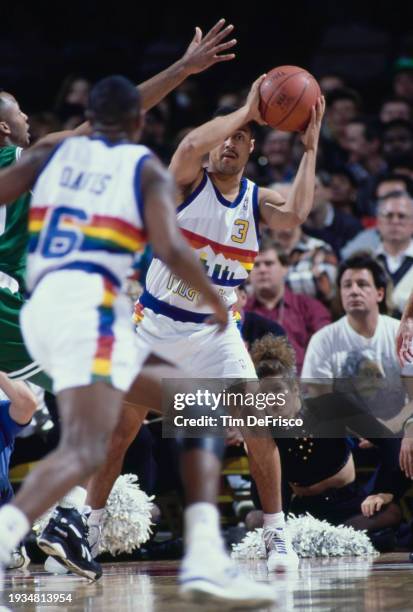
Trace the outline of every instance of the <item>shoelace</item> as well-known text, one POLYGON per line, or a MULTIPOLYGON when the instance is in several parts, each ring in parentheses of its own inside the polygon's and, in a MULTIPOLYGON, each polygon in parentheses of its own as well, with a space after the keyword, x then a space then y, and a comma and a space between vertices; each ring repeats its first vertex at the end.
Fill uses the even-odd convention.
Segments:
POLYGON ((288 554, 284 533, 284 531, 281 527, 280 529, 268 529, 264 531, 264 540, 267 550, 274 550, 280 554, 288 554))

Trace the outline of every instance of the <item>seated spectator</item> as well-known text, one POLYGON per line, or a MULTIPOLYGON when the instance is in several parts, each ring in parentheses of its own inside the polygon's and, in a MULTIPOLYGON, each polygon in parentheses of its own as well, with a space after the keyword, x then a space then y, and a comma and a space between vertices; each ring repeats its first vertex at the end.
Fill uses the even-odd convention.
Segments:
MULTIPOLYGON (((376 179, 375 186, 374 197, 375 203, 385 199, 391 193, 407 193, 413 198, 413 182, 408 176, 400 174, 387 174, 376 179)), ((353 239, 349 241, 341 251, 341 255, 342 259, 346 259, 355 253, 361 250, 375 252, 380 243, 380 236, 376 227, 377 223, 377 204, 374 205, 375 213, 373 227, 362 231, 353 239)))
POLYGON ((412 107, 408 100, 396 96, 392 96, 384 100, 381 104, 379 112, 379 119, 384 124, 394 120, 401 119, 407 121, 412 121, 412 107))
POLYGON ((360 185, 368 178, 377 176, 386 170, 386 165, 381 154, 381 135, 380 126, 375 122, 367 119, 359 118, 355 118, 346 125, 345 132, 345 141, 344 145, 349 155, 347 166, 357 180, 360 185))
POLYGON ((409 297, 413 284, 413 198, 403 192, 392 192, 386 197, 381 198, 378 207, 378 222, 377 227, 381 240, 375 251, 376 255, 383 265, 393 282, 393 289, 392 300, 400 315, 409 297))
POLYGON ((337 255, 347 242, 353 238, 363 229, 361 224, 357 219, 350 215, 334 208, 331 202, 331 197, 330 176, 323 172, 318 172, 316 178, 313 207, 303 227, 304 232, 310 236, 324 241, 329 244, 337 255))
POLYGON ((383 145, 383 156, 390 170, 397 173, 401 172, 410 175, 413 179, 413 123, 399 119, 389 122, 384 126, 382 139, 383 145))
MULTIPOLYGON (((275 436, 280 455, 284 486, 283 494, 284 510, 298 515, 308 513, 321 520, 326 520, 335 525, 343 524, 352 526, 356 529, 366 529, 374 543, 378 546, 380 536, 377 532, 389 527, 396 528, 400 523, 402 516, 398 502, 409 486, 409 481, 402 473, 398 464, 400 440, 396 438, 380 438, 373 441, 378 446, 380 464, 371 480, 365 486, 356 479, 355 464, 349 439, 346 437, 347 419, 355 406, 350 397, 340 394, 329 394, 320 399, 301 400, 298 385, 294 382, 295 360, 294 352, 284 339, 266 336, 252 346, 251 355, 264 392, 276 392, 280 384, 289 391, 287 405, 282 408, 282 417, 302 417, 303 426, 293 431, 294 437, 275 436), (318 412, 319 418, 324 411, 326 421, 331 418, 331 411, 340 412, 341 438, 312 437, 308 425, 313 410, 318 412)), ((262 512, 254 511, 247 516, 246 523, 250 529, 262 525, 262 512)), ((360 422, 358 434, 364 437, 368 436, 369 422, 367 418, 360 422)), ((254 481, 251 490, 256 507, 261 507, 254 481)), ((349 423, 353 426, 350 416, 349 423)))
POLYGON ((261 243, 260 250, 257 256, 250 276, 252 295, 248 300, 245 308, 246 312, 254 312, 280 324, 285 330, 288 337, 297 354, 297 368, 301 371, 305 351, 312 334, 331 321, 331 315, 325 306, 317 300, 309 296, 301 294, 295 294, 286 286, 285 279, 288 272, 288 258, 283 255, 279 255, 273 241, 265 237, 261 243))
POLYGON ((238 297, 238 302, 232 307, 239 313, 240 317, 239 325, 242 337, 248 349, 252 345, 254 341, 261 338, 269 333, 275 336, 285 336, 285 330, 276 322, 252 312, 246 312, 245 308, 248 298, 248 293, 244 285, 239 285, 236 290, 238 297))
POLYGON ((345 88, 341 88, 330 91, 326 97, 327 107, 324 122, 323 120, 321 143, 324 151, 325 165, 326 170, 331 171, 343 166, 347 162, 348 155, 344 147, 346 125, 360 114, 361 108, 361 100, 357 92, 351 89, 345 88))
POLYGON ((63 129, 73 129, 82 123, 85 119, 84 113, 87 106, 91 83, 88 79, 78 75, 69 75, 64 81, 60 88, 56 98, 55 106, 54 110, 62 124, 63 129))
MULTIPOLYGON (((294 228, 275 230, 266 229, 265 234, 275 241, 278 252, 287 256, 289 264, 286 281, 290 289, 295 293, 303 293, 319 299, 328 306, 335 295, 335 283, 337 259, 330 245, 323 241, 306 235, 299 225, 294 228)), ((291 189, 291 184, 285 183, 277 183, 270 186, 286 198, 287 198, 291 189)))
POLYGON ((331 191, 331 202, 335 208, 350 215, 356 216, 357 182, 352 173, 347 168, 343 167, 332 172, 330 185, 331 191))
POLYGON ((302 372, 302 378, 308 381, 310 392, 315 395, 344 389, 353 391, 370 412, 384 423, 392 423, 391 428, 396 434, 402 430, 404 422, 402 412, 406 402, 406 393, 401 377, 402 372, 395 352, 395 339, 399 324, 398 320, 386 315, 387 310, 386 297, 388 278, 382 266, 368 253, 360 253, 342 263, 338 272, 337 283, 341 302, 345 315, 336 322, 325 327, 311 337, 305 357, 302 372))
POLYGON ((295 138, 293 133, 279 131, 270 129, 265 134, 262 145, 262 155, 259 161, 259 165, 262 173, 260 177, 260 184, 265 185, 275 182, 289 182, 293 180, 296 172, 296 167, 293 160, 293 143, 295 138))

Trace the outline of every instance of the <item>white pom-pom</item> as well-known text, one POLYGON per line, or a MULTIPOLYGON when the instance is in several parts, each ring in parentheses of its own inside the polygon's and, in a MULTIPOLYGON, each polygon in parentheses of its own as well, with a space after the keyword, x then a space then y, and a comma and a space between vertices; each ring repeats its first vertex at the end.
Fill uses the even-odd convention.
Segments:
MULTIPOLYGON (((379 554, 374 548, 365 531, 358 531, 351 527, 342 525, 334 526, 324 520, 319 520, 308 514, 304 516, 297 517, 291 514, 286 523, 294 550, 300 558, 313 557, 374 556, 379 554)), ((263 529, 257 529, 253 532, 248 533, 244 539, 238 544, 233 545, 232 557, 236 559, 262 559, 266 557, 262 533, 263 529)))
POLYGON ((122 553, 131 553, 134 549, 138 548, 149 539, 152 532, 151 527, 151 516, 153 496, 149 497, 139 488, 137 475, 131 474, 126 474, 118 477, 107 501, 102 521, 102 530, 100 546, 100 552, 107 551, 114 555, 122 553))

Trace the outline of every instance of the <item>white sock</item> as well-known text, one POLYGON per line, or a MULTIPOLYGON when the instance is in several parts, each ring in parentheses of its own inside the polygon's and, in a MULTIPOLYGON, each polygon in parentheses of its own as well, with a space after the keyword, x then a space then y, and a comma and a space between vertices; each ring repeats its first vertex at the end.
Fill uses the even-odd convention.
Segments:
POLYGON ((27 518, 23 512, 15 506, 6 503, 0 510, 0 561, 7 562, 11 552, 20 542, 28 532, 30 528, 30 524, 27 518))
POLYGON ((78 512, 82 512, 85 504, 87 493, 86 489, 79 486, 75 486, 59 501, 58 505, 64 508, 75 508, 78 512))
POLYGON ((187 507, 184 512, 185 540, 187 551, 197 544, 198 542, 207 540, 222 545, 222 539, 220 531, 219 516, 218 510, 215 505, 205 502, 196 502, 187 507))
POLYGON ((90 515, 88 519, 88 524, 90 525, 99 526, 101 523, 103 518, 103 514, 105 510, 105 508, 100 508, 102 509, 92 509, 90 515))
POLYGON ((263 528, 268 529, 283 528, 285 525, 285 521, 284 514, 281 510, 280 512, 271 514, 263 513, 263 528))

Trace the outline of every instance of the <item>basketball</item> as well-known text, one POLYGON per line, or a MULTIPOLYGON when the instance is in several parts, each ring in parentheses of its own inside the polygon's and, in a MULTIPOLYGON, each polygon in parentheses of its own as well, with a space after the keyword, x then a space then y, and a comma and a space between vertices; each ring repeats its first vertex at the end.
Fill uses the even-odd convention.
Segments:
POLYGON ((260 113, 265 122, 272 127, 282 131, 303 131, 308 125, 311 115, 311 109, 321 94, 319 86, 314 77, 305 69, 295 66, 281 66, 271 70, 260 85, 260 113))

